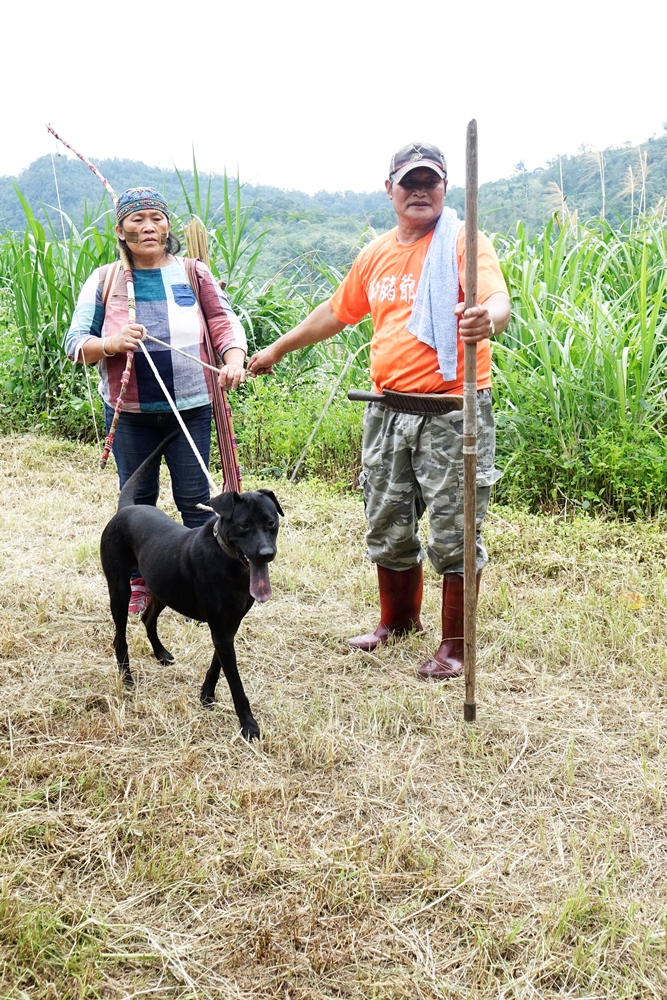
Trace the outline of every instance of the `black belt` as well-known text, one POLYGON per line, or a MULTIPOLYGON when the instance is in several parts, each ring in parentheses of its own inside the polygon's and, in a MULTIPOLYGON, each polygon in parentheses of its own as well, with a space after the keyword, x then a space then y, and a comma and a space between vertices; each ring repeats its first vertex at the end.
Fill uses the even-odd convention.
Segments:
POLYGON ((384 389, 382 395, 362 390, 350 389, 348 393, 348 399, 352 401, 364 401, 378 403, 393 411, 414 414, 443 414, 463 409, 463 396, 459 395, 439 393, 407 393, 384 389))

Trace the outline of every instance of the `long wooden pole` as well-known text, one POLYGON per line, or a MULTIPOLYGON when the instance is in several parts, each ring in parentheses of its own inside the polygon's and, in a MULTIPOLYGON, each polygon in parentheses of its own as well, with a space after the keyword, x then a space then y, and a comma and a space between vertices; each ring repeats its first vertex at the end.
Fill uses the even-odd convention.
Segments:
MULTIPOLYGON (((477 431, 477 344, 465 344, 464 353, 463 461, 464 465, 464 661, 465 687, 464 720, 473 723, 476 718, 475 685, 476 677, 476 627, 477 593, 476 579, 477 431)), ((465 308, 469 309, 477 304, 477 249, 478 217, 477 206, 478 186, 477 123, 474 118, 468 123, 466 151, 465 241, 465 308)))

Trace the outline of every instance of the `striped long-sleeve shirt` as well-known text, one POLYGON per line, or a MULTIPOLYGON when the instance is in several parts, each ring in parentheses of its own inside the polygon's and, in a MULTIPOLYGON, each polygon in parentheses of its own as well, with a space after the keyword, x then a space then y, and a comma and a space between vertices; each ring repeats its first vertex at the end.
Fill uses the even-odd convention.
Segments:
MULTIPOLYGON (((136 322, 146 327, 149 334, 209 363, 216 361, 208 358, 204 341, 204 326, 197 300, 182 263, 177 259, 163 268, 133 270, 136 304, 136 322)), ((121 269, 104 306, 103 294, 108 265, 95 270, 83 285, 65 342, 66 352, 73 361, 78 360, 82 345, 91 336, 112 336, 128 323, 127 290, 121 269)), ((208 379, 214 377, 198 364, 146 339, 144 343, 179 410, 183 410, 205 405, 210 399, 208 379)), ((206 266, 197 261, 200 300, 215 349, 222 356, 228 348, 239 347, 248 352, 245 333, 227 298, 206 266)), ((149 412, 168 411, 170 407, 142 351, 139 347, 135 353, 132 371, 125 398, 124 409, 130 412, 149 412)), ((125 367, 126 355, 122 353, 101 360, 97 366, 101 378, 99 390, 105 402, 114 407, 119 392, 121 376, 125 367)))

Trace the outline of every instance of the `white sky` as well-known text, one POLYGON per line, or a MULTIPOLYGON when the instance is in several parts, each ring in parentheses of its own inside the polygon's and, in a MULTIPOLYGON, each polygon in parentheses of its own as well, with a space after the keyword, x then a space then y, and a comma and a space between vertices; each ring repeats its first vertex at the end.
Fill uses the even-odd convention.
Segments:
POLYGON ((128 157, 154 165, 190 167, 193 144, 201 170, 239 172, 242 180, 304 190, 376 190, 381 186, 393 151, 413 139, 433 142, 444 148, 452 184, 463 184, 465 128, 470 117, 478 118, 481 181, 507 176, 520 159, 530 169, 561 153, 575 153, 583 142, 597 148, 644 140, 661 132, 667 113, 663 60, 659 57, 667 26, 667 3, 623 5, 595 0, 503 0, 464 0, 456 5, 434 0, 336 0, 330 3, 302 0, 228 2, 207 0, 99 4, 84 0, 4 0, 1 10, 0 103, 0 174, 14 174, 57 146, 43 127, 47 121, 90 158, 128 157))

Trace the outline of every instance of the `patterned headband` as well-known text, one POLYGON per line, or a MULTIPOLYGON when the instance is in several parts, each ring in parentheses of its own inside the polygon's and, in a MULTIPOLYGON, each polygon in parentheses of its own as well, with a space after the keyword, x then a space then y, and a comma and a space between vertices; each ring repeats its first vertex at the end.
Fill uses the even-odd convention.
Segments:
POLYGON ((149 187, 138 187, 126 190, 119 197, 116 208, 116 217, 118 225, 130 214, 137 211, 156 209, 161 212, 169 219, 169 211, 167 203, 163 196, 156 189, 149 187))

